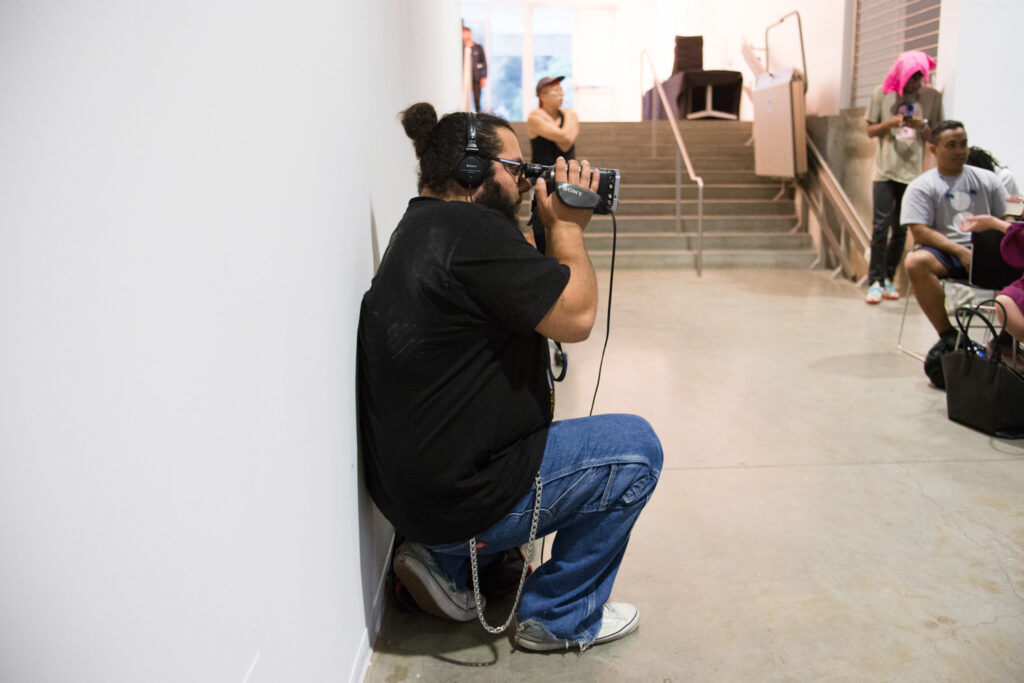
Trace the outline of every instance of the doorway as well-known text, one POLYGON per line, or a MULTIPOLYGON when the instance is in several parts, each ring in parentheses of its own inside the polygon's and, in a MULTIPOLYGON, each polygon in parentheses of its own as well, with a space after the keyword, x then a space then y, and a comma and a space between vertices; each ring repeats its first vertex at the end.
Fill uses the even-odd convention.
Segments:
POLYGON ((488 77, 481 95, 481 108, 512 121, 522 121, 537 105, 535 86, 538 79, 545 76, 566 76, 562 84, 565 94, 563 106, 575 109, 582 120, 599 121, 611 119, 614 96, 611 66, 593 55, 608 55, 614 36, 614 7, 585 8, 572 5, 536 4, 530 1, 497 3, 480 0, 464 0, 461 4, 463 23, 472 30, 475 41, 483 45, 488 62, 488 77))

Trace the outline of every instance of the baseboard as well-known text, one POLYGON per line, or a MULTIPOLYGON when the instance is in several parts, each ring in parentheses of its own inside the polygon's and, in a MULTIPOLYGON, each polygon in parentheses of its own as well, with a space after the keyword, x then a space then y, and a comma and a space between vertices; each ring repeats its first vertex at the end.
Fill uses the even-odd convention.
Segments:
POLYGON ((370 625, 364 630, 354 663, 349 683, 360 683, 364 680, 370 666, 373 652, 373 646, 380 631, 386 606, 386 591, 387 579, 394 547, 395 537, 393 531, 387 545, 388 550, 383 564, 370 611, 371 621, 370 625))
POLYGON ((371 612, 372 617, 369 632, 370 645, 371 649, 380 631, 386 605, 386 586, 394 549, 395 535, 392 530, 387 543, 387 550, 372 603, 371 612))
POLYGON ((372 654, 372 649, 370 646, 369 631, 365 628, 353 663, 353 665, 348 683, 362 683, 368 671, 370 665, 372 654))

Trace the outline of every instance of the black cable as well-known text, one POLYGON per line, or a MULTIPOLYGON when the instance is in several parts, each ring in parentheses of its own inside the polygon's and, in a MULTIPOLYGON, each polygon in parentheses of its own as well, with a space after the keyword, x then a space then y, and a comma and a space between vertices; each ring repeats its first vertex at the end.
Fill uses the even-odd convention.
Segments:
POLYGON ((467 667, 486 667, 495 665, 498 660, 498 653, 496 648, 493 643, 484 643, 491 650, 492 660, 485 662, 473 662, 457 660, 441 654, 433 654, 432 657, 438 660, 449 664, 467 667))
POLYGON ((567 374, 568 354, 563 350, 560 342, 556 341, 554 343, 556 349, 554 353, 555 359, 555 364, 561 365, 561 372, 556 378, 551 366, 551 355, 549 352, 548 361, 548 371, 550 379, 554 382, 560 382, 564 380, 567 374))
POLYGON ((589 415, 592 416, 600 383, 604 360, 610 334, 610 327, 612 304, 613 283, 614 277, 617 236, 617 224, 614 212, 610 212, 613 224, 613 237, 610 269, 608 303, 608 307, 606 321, 606 332, 600 360, 598 374, 589 415))
MULTIPOLYGON (((617 221, 614 213, 609 211, 613 224, 613 238, 610 268, 608 304, 606 323, 606 332, 600 360, 597 380, 590 410, 590 414, 592 417, 602 372, 603 364, 610 334, 610 327, 615 260, 617 243, 617 221)), ((542 540, 538 565, 543 564, 546 541, 546 535, 542 540)), ((561 381, 565 375, 565 369, 563 365, 561 376, 554 381, 561 381)), ((567 364, 567 354, 563 354, 563 363, 567 364)), ((552 375, 549 361, 549 373, 552 375)))

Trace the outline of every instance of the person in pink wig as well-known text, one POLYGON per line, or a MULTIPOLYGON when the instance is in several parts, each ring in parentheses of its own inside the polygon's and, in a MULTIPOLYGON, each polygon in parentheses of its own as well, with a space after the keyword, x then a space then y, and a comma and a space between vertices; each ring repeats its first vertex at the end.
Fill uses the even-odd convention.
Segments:
POLYGON ((941 93, 928 85, 930 73, 937 63, 928 54, 916 50, 901 53, 894 62, 883 84, 875 89, 865 115, 868 138, 879 138, 879 149, 876 156, 873 189, 873 229, 869 262, 867 304, 878 304, 884 299, 898 299, 899 295, 893 284, 893 278, 902 258, 906 239, 906 227, 899 222, 903 194, 908 184, 923 171, 925 143, 930 139, 930 123, 944 120, 941 93))

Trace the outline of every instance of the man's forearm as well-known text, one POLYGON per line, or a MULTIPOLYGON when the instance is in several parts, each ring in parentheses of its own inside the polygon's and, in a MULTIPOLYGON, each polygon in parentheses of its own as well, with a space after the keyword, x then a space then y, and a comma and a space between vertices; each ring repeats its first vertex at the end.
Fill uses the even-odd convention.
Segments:
POLYGON ((920 225, 911 225, 910 229, 915 242, 919 246, 924 246, 931 247, 957 257, 960 255, 960 251, 966 247, 953 241, 938 231, 928 226, 920 225))
POLYGON ((565 111, 565 123, 564 127, 566 142, 564 147, 559 145, 562 151, 567 151, 574 145, 579 133, 579 123, 577 115, 571 110, 565 111))
POLYGON ((528 118, 527 123, 528 137, 535 137, 540 136, 552 141, 563 151, 567 151, 575 142, 576 132, 570 137, 565 128, 560 127, 536 113, 532 113, 528 118))
POLYGON ((879 137, 894 127, 893 120, 885 120, 875 124, 868 124, 867 129, 867 137, 872 138, 879 137))
POLYGON ((597 282, 595 270, 584 245, 583 231, 577 224, 566 222, 557 222, 546 230, 546 236, 549 254, 570 269, 570 279, 563 291, 558 305, 561 309, 561 314, 571 321, 577 334, 585 330, 584 339, 588 335, 596 317, 597 296, 597 282))

